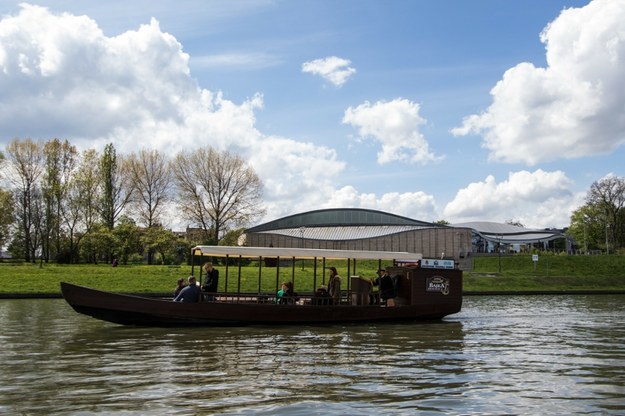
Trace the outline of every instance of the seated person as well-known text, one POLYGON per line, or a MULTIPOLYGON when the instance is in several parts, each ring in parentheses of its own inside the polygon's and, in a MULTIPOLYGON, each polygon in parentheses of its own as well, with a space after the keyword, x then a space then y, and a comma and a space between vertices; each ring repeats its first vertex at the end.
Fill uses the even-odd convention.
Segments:
POLYGON ((184 277, 183 279, 182 277, 177 280, 177 285, 174 292, 174 299, 177 297, 181 290, 185 288, 186 287, 186 283, 184 281, 184 277))
POLYGON ((331 304, 332 300, 331 297, 328 292, 326 286, 323 285, 317 289, 314 295, 313 302, 313 304, 318 305, 327 305, 331 304))
POLYGON ((284 295, 287 289, 287 284, 286 282, 282 282, 280 291, 278 290, 276 298, 276 303, 282 304, 286 302, 284 298, 284 295))
POLYGON ((195 303, 199 302, 201 292, 200 288, 197 284, 196 280, 194 276, 189 276, 188 281, 188 286, 182 289, 178 295, 174 299, 174 301, 179 301, 187 303, 195 303))
POLYGON ((282 299, 288 304, 295 304, 299 299, 297 294, 293 289, 293 283, 291 282, 286 282, 285 285, 286 285, 286 289, 283 293, 283 295, 282 299))

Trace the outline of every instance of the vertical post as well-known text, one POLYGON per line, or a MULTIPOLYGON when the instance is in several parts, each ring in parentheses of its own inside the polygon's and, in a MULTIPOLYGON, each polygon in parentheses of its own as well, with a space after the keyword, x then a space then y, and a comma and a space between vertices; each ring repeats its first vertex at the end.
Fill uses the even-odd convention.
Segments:
POLYGON ((501 273, 501 246, 502 234, 498 235, 498 257, 499 269, 499 273, 501 273))
POLYGON ((609 241, 608 237, 609 223, 608 224, 606 220, 606 254, 610 255, 609 254, 609 241))

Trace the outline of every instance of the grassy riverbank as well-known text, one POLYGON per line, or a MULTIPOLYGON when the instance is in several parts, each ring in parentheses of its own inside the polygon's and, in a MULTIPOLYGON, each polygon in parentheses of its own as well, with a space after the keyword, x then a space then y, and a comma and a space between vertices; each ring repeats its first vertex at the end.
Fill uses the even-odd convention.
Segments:
MULTIPOLYGON (((615 291, 625 291, 625 256, 541 256, 535 265, 530 256, 474 257, 474 270, 464 274, 464 289, 468 292, 491 292, 594 291, 600 290, 615 291)), ((171 293, 178 277, 185 277, 191 274, 191 266, 157 266, 135 265, 112 267, 108 265, 74 265, 7 263, 0 263, 0 295, 15 294, 59 294, 59 282, 66 281, 105 290, 130 293, 171 293)), ((277 281, 292 280, 295 272, 295 288, 303 293, 321 284, 322 272, 321 264, 317 264, 317 279, 312 278, 314 269, 312 262, 298 263, 294 266, 281 267, 277 276, 275 268, 264 268, 260 283, 261 291, 273 292, 277 281)), ((240 290, 246 292, 257 292, 259 285, 258 269, 253 265, 242 268, 243 282, 240 290)), ((373 278, 377 266, 377 262, 365 262, 358 264, 357 274, 373 278)), ((237 266, 229 266, 228 290, 237 291, 236 279, 237 266)), ((226 283, 224 265, 220 265, 220 291, 226 283)), ((347 275, 346 264, 334 261, 342 277, 347 275)), ((199 271, 196 266, 195 271, 197 277, 199 271)))

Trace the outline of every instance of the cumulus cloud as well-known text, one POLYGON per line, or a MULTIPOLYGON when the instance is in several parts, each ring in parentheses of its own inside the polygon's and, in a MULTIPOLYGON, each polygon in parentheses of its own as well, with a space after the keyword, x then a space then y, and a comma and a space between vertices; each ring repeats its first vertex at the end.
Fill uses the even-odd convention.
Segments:
POLYGON ((426 221, 434 221, 438 219, 437 214, 437 207, 433 197, 423 192, 414 192, 400 193, 394 192, 386 193, 380 196, 372 193, 359 193, 358 190, 351 186, 345 186, 332 194, 321 208, 344 208, 357 207, 390 212, 395 214, 426 221))
POLYGON ((419 130, 419 126, 427 122, 419 115, 420 105, 405 99, 398 98, 390 102, 379 101, 373 104, 366 102, 354 108, 349 107, 345 112, 342 122, 357 128, 361 139, 371 138, 380 143, 382 147, 377 156, 378 163, 383 164, 395 161, 403 161, 413 163, 418 162, 424 164, 441 159, 430 152, 428 144, 424 137, 419 130))
POLYGON ((491 91, 493 102, 484 113, 465 117, 462 126, 451 130, 454 135, 478 134, 483 136, 483 147, 489 150, 491 160, 505 162, 521 162, 531 165, 560 158, 576 158, 589 155, 610 153, 625 142, 625 90, 622 85, 625 74, 625 1, 596 0, 583 7, 564 10, 541 34, 541 40, 546 46, 547 68, 539 68, 530 63, 521 63, 507 71, 491 91))
POLYGON ((302 64, 302 72, 320 76, 337 87, 340 87, 347 82, 350 77, 356 73, 356 69, 350 67, 351 61, 346 59, 333 56, 319 59, 307 62, 302 64))
MULTIPOLYGON (((337 184, 345 166, 334 149, 283 137, 265 135, 256 128, 255 111, 263 107, 263 96, 259 92, 240 104, 226 99, 222 93, 201 88, 192 76, 189 67, 190 58, 175 37, 162 31, 158 22, 153 19, 147 24, 113 37, 106 36, 95 21, 87 16, 53 13, 46 8, 24 4, 16 15, 2 17, 0 21, 0 145, 14 137, 29 137, 46 140, 55 137, 68 140, 80 148, 101 148, 107 143, 113 143, 120 154, 146 148, 158 149, 169 155, 206 145, 238 152, 249 161, 263 181, 265 188, 263 199, 268 213, 267 220, 294 213, 329 206, 359 206, 384 208, 390 197, 405 201, 399 208, 404 215, 421 212, 414 207, 423 207, 423 212, 433 212, 433 201, 424 195, 400 194, 383 196, 361 195, 353 187, 348 194, 337 184)), ((221 60, 224 65, 247 58, 231 55, 221 60)), ((344 81, 354 72, 349 67, 343 76, 344 81)), ((203 63, 214 65, 220 60, 211 60, 203 63)), ((262 61, 264 56, 250 58, 262 61)))
POLYGON ((533 172, 523 171, 509 173, 507 180, 498 184, 491 174, 483 182, 471 183, 465 188, 458 191, 455 197, 444 209, 444 218, 454 223, 481 220, 488 217, 491 221, 504 222, 512 218, 531 228, 560 227, 568 225, 568 219, 573 210, 583 203, 584 195, 573 192, 574 184, 562 171, 549 172, 539 169, 533 172))

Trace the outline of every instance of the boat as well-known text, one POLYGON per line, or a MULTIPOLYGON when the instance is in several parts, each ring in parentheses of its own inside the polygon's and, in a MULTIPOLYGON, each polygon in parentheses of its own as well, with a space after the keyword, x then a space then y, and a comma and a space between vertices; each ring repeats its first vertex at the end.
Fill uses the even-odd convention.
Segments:
MULTIPOLYGON (((171 299, 107 292, 61 281, 61 290, 64 298, 75 311, 101 320, 124 325, 168 327, 174 326, 304 325, 309 324, 366 323, 430 320, 437 320, 460 311, 462 303, 462 270, 442 262, 443 268, 437 268, 438 261, 427 260, 428 267, 421 267, 422 255, 417 253, 399 252, 265 247, 211 246, 200 245, 192 249, 193 260, 192 274, 196 274, 196 262, 212 261, 221 263, 220 285, 230 289, 222 292, 203 294, 197 303, 175 302, 171 299), (295 286, 304 278, 297 280, 296 265, 299 260, 312 263, 312 281, 307 283, 312 289, 326 283, 327 268, 339 261, 347 267, 349 279, 342 278, 341 300, 333 304, 318 296, 318 291, 298 292, 297 299, 285 304, 276 302, 276 294, 280 280, 280 269, 290 268, 295 286), (379 298, 371 289, 370 281, 358 275, 358 262, 364 260, 377 260, 396 281, 394 305, 379 298), (245 292, 241 291, 242 267, 251 262, 258 268, 258 290, 245 292), (271 276, 270 286, 275 282, 275 290, 262 290, 268 286, 260 269, 271 276), (267 271, 268 265, 276 270, 275 275, 267 271)), ((202 270, 197 266, 200 282, 202 270)))

